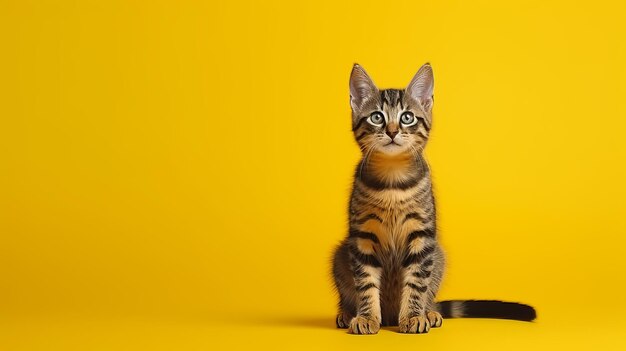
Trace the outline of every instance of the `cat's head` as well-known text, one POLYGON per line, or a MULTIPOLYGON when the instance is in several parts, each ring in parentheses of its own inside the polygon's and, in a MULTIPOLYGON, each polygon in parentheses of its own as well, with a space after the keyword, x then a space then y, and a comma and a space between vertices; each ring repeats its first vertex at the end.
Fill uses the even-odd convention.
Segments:
POLYGON ((352 127, 357 142, 364 153, 375 152, 391 155, 420 152, 425 148, 432 122, 433 92, 433 73, 430 64, 426 63, 419 70, 406 88, 402 90, 396 89, 379 90, 363 68, 356 63, 353 68, 350 79, 350 100, 352 111, 352 127))

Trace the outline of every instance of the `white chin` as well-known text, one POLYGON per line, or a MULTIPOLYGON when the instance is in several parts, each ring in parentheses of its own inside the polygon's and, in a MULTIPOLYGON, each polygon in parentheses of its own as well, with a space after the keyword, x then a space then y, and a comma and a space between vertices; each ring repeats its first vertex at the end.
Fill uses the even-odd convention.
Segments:
POLYGON ((405 150, 404 146, 395 144, 388 144, 390 145, 386 145, 379 148, 381 152, 388 154, 396 154, 400 153, 405 150))

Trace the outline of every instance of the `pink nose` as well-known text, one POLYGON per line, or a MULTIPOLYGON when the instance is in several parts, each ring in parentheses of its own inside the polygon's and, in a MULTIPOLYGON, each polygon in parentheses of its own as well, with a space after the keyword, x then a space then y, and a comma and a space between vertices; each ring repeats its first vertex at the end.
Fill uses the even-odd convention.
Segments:
POLYGON ((394 137, 398 134, 398 131, 391 131, 387 130, 386 133, 393 141, 394 137))

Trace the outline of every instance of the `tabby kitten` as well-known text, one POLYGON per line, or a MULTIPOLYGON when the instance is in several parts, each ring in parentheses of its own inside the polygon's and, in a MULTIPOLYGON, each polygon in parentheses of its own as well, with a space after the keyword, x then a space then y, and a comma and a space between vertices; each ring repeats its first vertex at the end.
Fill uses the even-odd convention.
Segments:
POLYGON ((433 91, 433 74, 430 64, 424 64, 405 90, 391 89, 379 90, 361 66, 355 64, 350 77, 350 100, 352 111, 352 127, 356 140, 362 151, 363 157, 356 169, 349 209, 349 234, 337 248, 333 260, 333 276, 340 300, 336 323, 339 328, 347 328, 350 334, 376 334, 382 325, 398 325, 401 333, 427 333, 431 327, 441 327, 443 317, 479 317, 512 319, 528 321, 535 319, 535 309, 526 305, 497 301, 452 301, 434 302, 444 272, 444 255, 437 241, 435 207, 429 167, 424 158, 423 153, 432 125, 433 91))

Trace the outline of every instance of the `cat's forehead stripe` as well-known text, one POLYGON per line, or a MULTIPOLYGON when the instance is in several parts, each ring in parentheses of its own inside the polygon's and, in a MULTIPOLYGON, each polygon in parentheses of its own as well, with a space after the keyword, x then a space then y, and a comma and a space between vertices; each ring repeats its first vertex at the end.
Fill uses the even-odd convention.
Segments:
POLYGON ((387 89, 382 91, 381 90, 381 95, 382 107, 386 104, 391 107, 398 105, 402 108, 403 108, 402 104, 403 92, 402 90, 394 89, 387 89))
POLYGON ((397 89, 387 89, 380 92, 381 104, 380 109, 386 112, 385 116, 386 116, 388 122, 393 121, 397 122, 399 118, 398 115, 400 111, 404 110, 403 102, 402 100, 404 91, 397 89))

